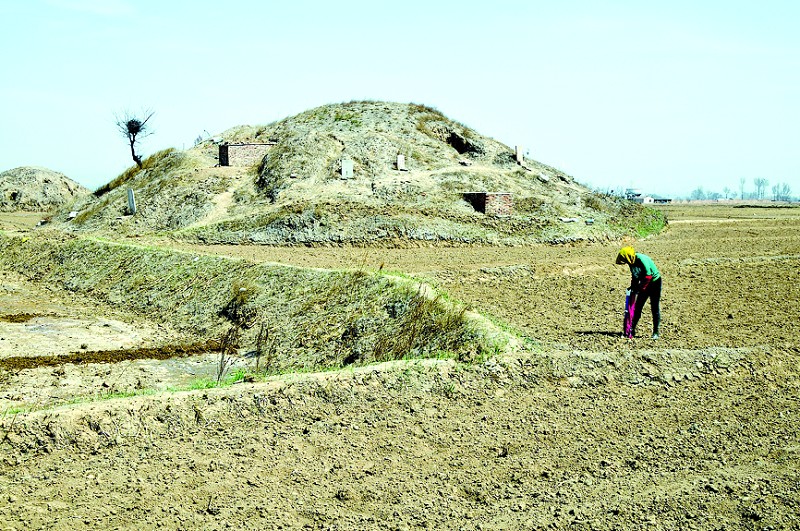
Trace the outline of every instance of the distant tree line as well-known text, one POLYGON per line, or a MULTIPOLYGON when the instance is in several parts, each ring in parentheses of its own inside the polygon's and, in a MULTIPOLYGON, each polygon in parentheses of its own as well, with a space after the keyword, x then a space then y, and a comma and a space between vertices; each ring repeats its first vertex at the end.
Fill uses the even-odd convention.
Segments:
MULTIPOLYGON (((770 189, 768 179, 755 177, 752 181, 753 187, 750 191, 746 190, 747 180, 741 177, 738 191, 728 186, 723 187, 721 192, 706 190, 702 185, 692 190, 688 197, 683 195, 682 199, 698 201, 703 200, 709 201, 726 200, 762 200, 766 199, 776 201, 785 202, 800 201, 800 197, 792 197, 792 187, 787 183, 776 183, 770 189), (768 195, 769 190, 773 193, 768 195)), ((609 196, 626 197, 628 189, 618 186, 616 187, 598 187, 593 189, 596 193, 609 196)))
MULTIPOLYGON (((767 192, 769 184, 768 180, 764 178, 753 178, 753 184, 754 188, 752 192, 745 191, 746 179, 741 178, 739 184, 739 189, 738 198, 735 191, 728 187, 724 187, 721 193, 717 192, 707 191, 701 186, 692 191, 689 196, 689 200, 706 200, 735 199, 748 200, 746 199, 761 200, 767 198, 767 192)), ((783 201, 788 202, 793 200, 792 195, 792 190, 788 183, 776 183, 771 188, 772 193, 770 198, 774 201, 783 201)))

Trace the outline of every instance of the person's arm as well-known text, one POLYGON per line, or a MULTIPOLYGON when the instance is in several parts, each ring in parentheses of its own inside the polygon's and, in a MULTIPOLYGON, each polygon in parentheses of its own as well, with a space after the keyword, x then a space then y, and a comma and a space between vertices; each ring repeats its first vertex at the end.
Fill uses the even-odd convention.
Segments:
POLYGON ((645 291, 649 287, 650 283, 652 280, 652 275, 644 275, 642 279, 639 282, 639 286, 638 291, 641 292, 645 291))
POLYGON ((634 294, 644 291, 648 288, 652 279, 652 275, 647 275, 647 274, 644 268, 636 267, 630 267, 632 276, 630 290, 634 294))

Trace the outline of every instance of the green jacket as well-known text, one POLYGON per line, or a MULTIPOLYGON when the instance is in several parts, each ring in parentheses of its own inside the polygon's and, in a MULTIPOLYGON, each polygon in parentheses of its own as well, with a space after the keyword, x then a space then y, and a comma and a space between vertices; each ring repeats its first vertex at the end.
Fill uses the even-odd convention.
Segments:
POLYGON ((630 290, 633 292, 641 292, 647 290, 651 282, 660 279, 661 275, 653 260, 647 255, 640 253, 636 253, 634 263, 629 265, 632 277, 630 290))

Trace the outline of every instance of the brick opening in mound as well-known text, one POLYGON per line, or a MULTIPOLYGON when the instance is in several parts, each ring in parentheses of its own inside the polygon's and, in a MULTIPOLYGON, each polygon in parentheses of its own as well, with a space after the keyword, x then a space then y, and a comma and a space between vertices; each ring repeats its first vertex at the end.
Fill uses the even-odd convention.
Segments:
POLYGON ((455 132, 450 132, 445 141, 460 154, 479 154, 483 152, 479 147, 455 132))

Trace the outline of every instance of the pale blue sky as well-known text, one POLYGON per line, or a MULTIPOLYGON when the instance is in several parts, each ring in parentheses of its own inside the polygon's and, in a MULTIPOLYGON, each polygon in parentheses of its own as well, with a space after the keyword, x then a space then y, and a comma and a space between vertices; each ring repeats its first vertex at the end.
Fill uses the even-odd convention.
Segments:
POLYGON ((738 190, 742 176, 749 191, 755 176, 790 185, 796 196, 800 191, 800 1, 513 1, 369 1, 43 0, 0 0, 0 46, 3 51, 0 90, 0 171, 23 165, 40 165, 59 171, 94 189, 132 164, 125 141, 114 128, 114 114, 126 110, 152 109, 154 134, 141 145, 144 156, 165 147, 188 148, 204 130, 214 134, 239 124, 265 124, 322 104, 363 99, 424 103, 507 145, 523 144, 533 158, 561 169, 589 186, 606 188, 635 187, 665 195, 686 195, 699 185, 711 191, 738 190))

